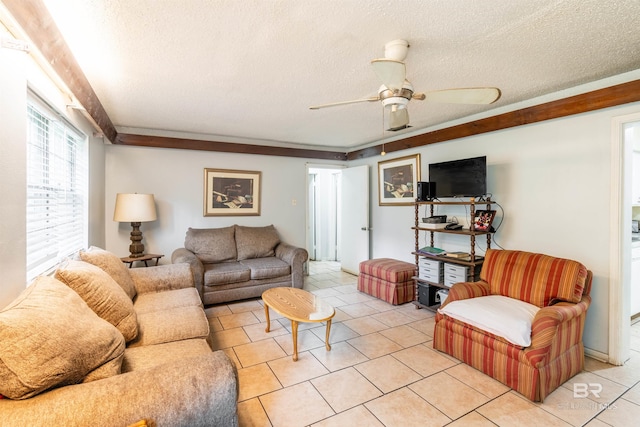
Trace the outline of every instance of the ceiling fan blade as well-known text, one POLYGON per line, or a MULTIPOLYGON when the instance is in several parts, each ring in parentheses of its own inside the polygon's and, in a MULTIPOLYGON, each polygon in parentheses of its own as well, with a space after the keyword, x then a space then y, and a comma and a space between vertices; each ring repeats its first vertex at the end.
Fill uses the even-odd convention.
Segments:
POLYGON ((498 88, 488 87, 483 88, 466 88, 452 89, 428 92, 424 95, 427 102, 449 103, 466 104, 490 104, 500 99, 501 93, 498 88))
POLYGON ((392 109, 390 113, 389 126, 389 131, 395 131, 407 128, 409 123, 409 119, 408 110, 405 108, 397 108, 396 110, 392 109))
POLYGON ((346 101, 331 103, 312 106, 309 107, 310 109, 315 110, 323 108, 331 107, 350 104, 365 102, 371 102, 378 101, 381 99, 380 98, 376 96, 377 97, 373 97, 355 100, 346 101))
POLYGON ((401 61, 389 59, 376 59, 371 61, 374 71, 381 81, 388 89, 395 90, 401 89, 405 80, 406 72, 405 64, 401 61))

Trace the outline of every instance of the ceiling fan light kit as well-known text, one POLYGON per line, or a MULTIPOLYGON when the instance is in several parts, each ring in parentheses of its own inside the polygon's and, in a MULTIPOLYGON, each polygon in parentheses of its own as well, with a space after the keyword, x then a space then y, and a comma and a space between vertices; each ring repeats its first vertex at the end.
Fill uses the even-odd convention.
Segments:
POLYGON ((311 106, 310 109, 315 109, 364 102, 381 101, 383 109, 390 109, 390 130, 396 131, 409 127, 408 102, 413 99, 433 103, 476 104, 490 104, 500 99, 501 93, 498 88, 491 87, 447 89, 423 93, 415 93, 412 85, 406 78, 406 67, 404 61, 408 52, 409 44, 406 40, 398 39, 385 43, 385 58, 371 60, 372 69, 382 83, 378 91, 378 96, 357 100, 311 106))

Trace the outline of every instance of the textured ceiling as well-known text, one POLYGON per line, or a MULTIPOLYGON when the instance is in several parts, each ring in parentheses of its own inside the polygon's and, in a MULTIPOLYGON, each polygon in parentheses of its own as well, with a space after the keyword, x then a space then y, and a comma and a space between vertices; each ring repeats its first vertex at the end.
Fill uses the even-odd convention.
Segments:
POLYGON ((409 41, 410 47, 406 60, 407 77, 418 92, 460 87, 491 86, 500 87, 503 96, 494 104, 486 106, 431 104, 413 100, 408 104, 412 128, 398 133, 411 132, 636 69, 640 69, 640 1, 636 0, 394 0, 43 0, 118 131, 166 135, 189 134, 212 140, 351 151, 383 139, 382 106, 378 103, 353 104, 314 111, 307 108, 311 105, 375 96, 380 83, 371 68, 370 60, 384 56, 384 43, 401 38, 409 41))

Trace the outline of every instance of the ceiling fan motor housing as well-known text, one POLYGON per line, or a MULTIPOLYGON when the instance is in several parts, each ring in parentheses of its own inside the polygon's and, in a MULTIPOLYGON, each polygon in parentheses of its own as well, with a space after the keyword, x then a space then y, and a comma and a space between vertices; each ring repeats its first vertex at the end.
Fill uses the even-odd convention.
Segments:
POLYGON ((379 98, 384 106, 386 107, 395 105, 399 108, 406 108, 408 103, 411 99, 413 95, 413 91, 411 85, 407 82, 401 89, 393 90, 389 89, 383 85, 380 87, 379 94, 379 98))

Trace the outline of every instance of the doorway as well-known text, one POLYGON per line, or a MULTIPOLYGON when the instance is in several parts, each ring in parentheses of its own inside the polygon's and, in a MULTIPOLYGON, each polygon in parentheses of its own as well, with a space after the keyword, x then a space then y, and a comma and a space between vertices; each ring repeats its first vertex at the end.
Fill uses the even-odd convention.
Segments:
POLYGON ((341 255, 339 239, 341 227, 340 209, 341 191, 341 168, 335 166, 317 165, 307 165, 307 192, 308 196, 307 207, 307 249, 310 261, 329 261, 340 262, 341 255))
POLYGON ((634 178, 633 155, 636 135, 640 136, 640 113, 614 118, 612 122, 611 183, 610 259, 609 290, 609 339, 608 362, 615 365, 622 365, 629 359, 630 355, 631 328, 632 318, 631 308, 632 286, 640 286, 640 283, 632 283, 632 228, 631 223, 634 212, 634 194, 637 190, 633 188, 634 178))

